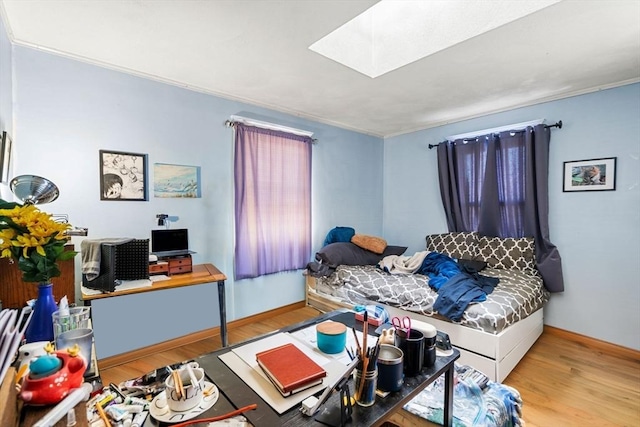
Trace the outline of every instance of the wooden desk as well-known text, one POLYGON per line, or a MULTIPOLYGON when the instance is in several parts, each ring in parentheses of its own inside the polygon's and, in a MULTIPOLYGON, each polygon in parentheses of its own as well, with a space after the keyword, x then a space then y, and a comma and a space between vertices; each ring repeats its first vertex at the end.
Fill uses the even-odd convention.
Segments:
POLYGON ((228 278, 212 264, 200 264, 193 266, 192 272, 172 275, 168 280, 154 282, 152 286, 97 294, 82 294, 82 300, 86 302, 98 299, 109 298, 124 295, 142 293, 193 285, 214 282, 224 282, 228 278))
POLYGON ((188 273, 178 274, 174 274, 167 280, 154 282, 152 286, 91 295, 82 293, 82 299, 86 305, 91 305, 92 301, 129 295, 139 294, 158 291, 209 283, 217 283, 220 317, 220 327, 221 339, 223 347, 227 347, 227 331, 226 314, 225 291, 225 281, 227 277, 216 267, 212 264, 199 264, 193 266, 192 271, 188 273))

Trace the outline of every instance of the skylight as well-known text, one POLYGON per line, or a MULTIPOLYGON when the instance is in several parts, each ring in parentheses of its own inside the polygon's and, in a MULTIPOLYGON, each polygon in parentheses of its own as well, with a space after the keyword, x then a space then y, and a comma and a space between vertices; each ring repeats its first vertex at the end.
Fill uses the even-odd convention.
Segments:
POLYGON ((389 72, 518 19, 559 2, 560 0, 383 0, 311 45, 309 49, 370 77, 375 78, 389 72))

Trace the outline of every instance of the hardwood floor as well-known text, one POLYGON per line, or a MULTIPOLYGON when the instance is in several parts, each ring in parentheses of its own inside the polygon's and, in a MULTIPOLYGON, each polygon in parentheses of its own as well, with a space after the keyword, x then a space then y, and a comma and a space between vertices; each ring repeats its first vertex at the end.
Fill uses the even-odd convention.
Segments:
MULTIPOLYGON (((527 354, 503 383, 518 389, 523 399, 523 419, 528 427, 569 426, 640 426, 640 352, 634 351, 553 328, 545 327, 545 331, 527 354)), ((191 358, 221 348, 219 336, 176 349, 162 352, 118 366, 100 371, 104 384, 115 383, 144 374, 156 368, 191 358)), ((273 316, 257 316, 256 322, 232 322, 229 326, 229 342, 233 344, 316 316, 319 312, 309 306, 273 316)))

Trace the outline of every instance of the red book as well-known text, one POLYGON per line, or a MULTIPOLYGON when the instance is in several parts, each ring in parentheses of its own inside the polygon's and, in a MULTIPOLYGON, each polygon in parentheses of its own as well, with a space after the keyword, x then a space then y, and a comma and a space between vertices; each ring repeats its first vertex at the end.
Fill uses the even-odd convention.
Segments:
POLYGON ((328 375, 325 370, 291 342, 256 354, 256 360, 259 365, 265 372, 280 390, 284 394, 288 394, 294 390, 298 390, 311 383, 318 383, 318 380, 328 375))

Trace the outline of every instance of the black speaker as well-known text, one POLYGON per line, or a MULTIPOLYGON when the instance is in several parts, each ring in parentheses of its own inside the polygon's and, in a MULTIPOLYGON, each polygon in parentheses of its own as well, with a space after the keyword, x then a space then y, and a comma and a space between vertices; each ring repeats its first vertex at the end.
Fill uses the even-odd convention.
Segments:
POLYGON ((113 244, 115 243, 101 243, 100 275, 91 281, 87 280, 86 275, 82 274, 83 286, 89 288, 109 292, 114 292, 117 280, 137 280, 149 278, 149 239, 134 239, 125 243, 113 244))

